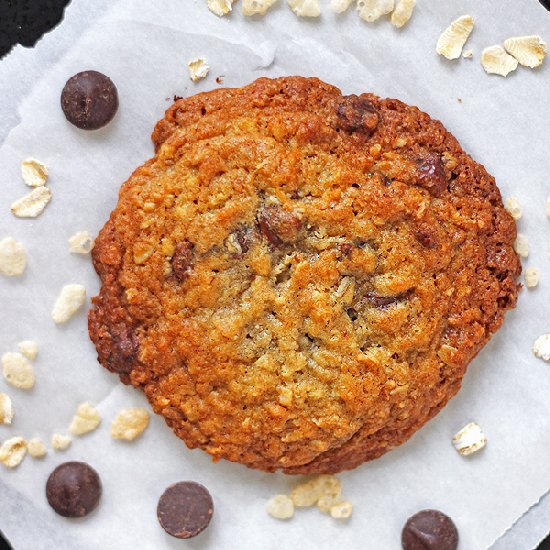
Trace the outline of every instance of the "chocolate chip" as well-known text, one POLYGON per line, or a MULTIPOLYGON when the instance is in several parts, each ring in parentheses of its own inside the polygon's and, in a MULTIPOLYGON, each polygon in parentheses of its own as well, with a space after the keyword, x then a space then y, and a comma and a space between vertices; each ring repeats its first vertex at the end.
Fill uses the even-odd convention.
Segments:
POLYGON ((348 257, 350 256, 354 247, 355 246, 351 243, 347 242, 344 242, 339 245, 340 250, 343 254, 348 257))
POLYGON ((185 241, 177 243, 171 262, 173 276, 180 282, 184 281, 190 273, 192 265, 191 263, 193 254, 194 245, 188 241, 185 241))
POLYGON ((438 242, 436 238, 429 230, 423 229, 419 229, 416 233, 416 238, 423 247, 430 249, 436 248, 438 246, 438 242))
POLYGON ((188 481, 174 484, 168 487, 160 498, 157 507, 157 517, 164 530, 169 534, 177 538, 185 539, 194 537, 204 530, 209 525, 213 512, 213 502, 209 492, 203 485, 195 482, 188 481))
POLYGON ((435 153, 431 152, 423 156, 417 161, 418 171, 418 177, 417 184, 428 190, 430 194, 436 197, 439 197, 447 187, 447 180, 443 166, 439 155, 435 153))
POLYGON ((97 71, 84 71, 73 76, 67 81, 61 95, 61 105, 67 120, 77 127, 84 130, 95 130, 104 126, 112 120, 118 108, 118 97, 117 90, 114 84, 108 77, 97 71))
POLYGON ((240 226, 234 231, 234 235, 236 240, 240 247, 243 254, 248 252, 251 246, 258 236, 257 232, 253 229, 249 227, 245 226, 240 226))
POLYGON ((368 292, 366 295, 367 300, 374 307, 383 309, 393 304, 406 300, 410 295, 412 291, 409 290, 394 296, 381 296, 373 292, 368 292))
POLYGON ((46 486, 46 495, 49 505, 60 515, 66 517, 82 517, 88 515, 98 504, 102 490, 100 478, 96 471, 86 463, 80 462, 66 462, 61 464, 50 474, 46 486))
POLYGON ((107 360, 107 368, 113 372, 120 374, 128 374, 132 371, 133 364, 137 356, 139 347, 139 342, 137 336, 125 322, 114 324, 110 327, 109 332, 111 339, 111 344, 109 348, 109 356, 107 360))
POLYGON ((436 510, 422 510, 407 520, 402 532, 402 546, 404 550, 455 550, 458 545, 458 532, 452 520, 444 514, 436 510))
POLYGON ((338 126, 348 132, 361 131, 370 136, 375 130, 380 120, 380 115, 373 105, 365 98, 353 94, 348 96, 342 96, 339 101, 337 107, 338 126))
POLYGON ((290 243, 295 242, 301 227, 301 222, 297 215, 292 212, 287 211, 280 207, 272 205, 261 207, 258 213, 257 218, 261 232, 271 244, 278 246, 284 243, 290 243))

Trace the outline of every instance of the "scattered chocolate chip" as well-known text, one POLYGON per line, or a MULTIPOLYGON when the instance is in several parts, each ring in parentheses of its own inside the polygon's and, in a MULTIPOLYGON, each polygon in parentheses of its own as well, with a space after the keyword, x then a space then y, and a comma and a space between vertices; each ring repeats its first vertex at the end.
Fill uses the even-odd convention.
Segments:
POLYGON ((381 296, 373 292, 368 292, 366 295, 368 302, 373 306, 377 308, 384 308, 396 303, 403 301, 409 297, 411 293, 409 290, 394 296, 381 296))
POLYGON ((402 531, 402 546, 404 550, 455 550, 458 545, 458 532, 452 520, 446 515, 436 510, 422 510, 408 519, 402 531))
POLYGON ((217 84, 221 84, 223 83, 224 75, 221 75, 217 77, 216 78, 215 80, 217 84))
POLYGON ((268 240, 272 244, 276 246, 286 243, 290 243, 295 242, 301 227, 301 222, 297 215, 292 212, 287 211, 277 206, 272 205, 263 207, 258 211, 257 218, 261 232, 268 240))
POLYGON ((380 120, 380 116, 378 112, 368 100, 354 94, 347 96, 342 96, 337 105, 337 114, 339 126, 346 131, 352 132, 357 131, 364 131, 368 136, 374 132, 380 120))
POLYGON ((447 180, 440 156, 436 153, 430 152, 425 155, 417 161, 418 171, 418 177, 417 184, 428 190, 430 194, 436 197, 439 197, 447 187, 447 180))
POLYGON ((193 254, 194 245, 188 241, 184 241, 177 244, 171 261, 173 275, 179 282, 183 282, 189 274, 192 266, 191 262, 193 254))
POLYGON ((99 476, 93 468, 84 462, 66 462, 61 464, 50 474, 46 486, 46 495, 49 505, 60 515, 66 517, 82 517, 87 515, 98 505, 102 488, 99 476))
POLYGON ((104 126, 112 120, 118 108, 118 93, 115 85, 108 77, 97 71, 84 71, 73 76, 67 81, 61 95, 61 105, 67 120, 80 129, 89 130, 95 130, 104 126))
POLYGON ((159 499, 157 510, 157 517, 164 530, 169 534, 177 538, 185 539, 194 537, 204 530, 209 525, 213 512, 213 502, 209 492, 204 486, 198 483, 189 481, 176 483, 168 487, 159 499))
POLYGON ((435 236, 429 230, 423 229, 419 229, 416 233, 416 238, 423 247, 430 249, 437 248, 438 242, 435 236))

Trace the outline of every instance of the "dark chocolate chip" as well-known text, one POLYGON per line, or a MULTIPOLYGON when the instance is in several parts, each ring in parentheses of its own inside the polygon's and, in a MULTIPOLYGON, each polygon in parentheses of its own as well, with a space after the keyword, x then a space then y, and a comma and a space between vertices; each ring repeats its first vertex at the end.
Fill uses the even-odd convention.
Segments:
POLYGON ((350 132, 361 131, 369 135, 374 132, 380 120, 380 115, 373 105, 365 98, 353 94, 348 96, 341 97, 337 106, 337 114, 339 126, 346 131, 350 132))
POLYGON ((429 230, 423 229, 419 229, 416 233, 416 238, 423 247, 430 249, 437 248, 438 242, 435 236, 429 230))
POLYGON ((440 156, 436 153, 430 152, 423 156, 417 161, 418 171, 418 184, 428 190, 430 194, 436 197, 439 197, 447 187, 447 179, 440 156))
POLYGON ((173 275, 179 282, 183 282, 186 279, 190 272, 192 267, 192 261, 194 245, 188 241, 185 241, 177 243, 171 262, 173 275))
POLYGON ((46 486, 46 495, 49 505, 60 515, 66 517, 82 517, 87 515, 98 505, 102 488, 99 476, 95 470, 87 464, 82 462, 66 462, 61 464, 50 474, 46 486))
POLYGON ((157 517, 164 530, 169 534, 177 538, 186 539, 197 535, 209 525, 213 512, 213 502, 209 492, 204 486, 195 482, 188 481, 176 483, 168 487, 159 499, 157 510, 157 517))
POLYGON ((120 374, 129 374, 137 357, 139 348, 139 342, 136 334, 125 322, 110 325, 109 332, 111 339, 111 343, 107 351, 108 355, 107 364, 107 368, 111 371, 120 374))
POLYGON ((118 93, 115 85, 108 77, 97 71, 83 71, 70 78, 66 83, 61 95, 61 105, 67 120, 77 127, 84 130, 95 130, 104 126, 112 120, 118 108, 118 93))
POLYGON ((290 243, 295 242, 301 227, 301 222, 297 215, 292 212, 287 211, 280 207, 272 205, 261 207, 258 212, 257 217, 261 233, 264 235, 271 244, 278 246, 284 243, 290 243))
POLYGON ((347 314, 352 321, 353 321, 357 320, 359 316, 357 311, 353 308, 348 308, 346 311, 347 314))
POLYGON ((402 531, 402 546, 404 550, 455 550, 458 545, 458 532, 452 520, 446 515, 436 510, 422 510, 408 519, 402 531))

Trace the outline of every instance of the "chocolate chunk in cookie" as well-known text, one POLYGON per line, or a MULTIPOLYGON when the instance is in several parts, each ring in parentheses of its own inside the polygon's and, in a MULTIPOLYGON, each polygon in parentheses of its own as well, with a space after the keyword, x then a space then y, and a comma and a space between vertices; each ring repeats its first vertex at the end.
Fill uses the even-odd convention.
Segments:
POLYGON ((361 131, 370 136, 376 129, 380 120, 380 115, 373 105, 365 98, 353 94, 348 96, 344 96, 337 102, 337 117, 339 127, 349 132, 361 131))

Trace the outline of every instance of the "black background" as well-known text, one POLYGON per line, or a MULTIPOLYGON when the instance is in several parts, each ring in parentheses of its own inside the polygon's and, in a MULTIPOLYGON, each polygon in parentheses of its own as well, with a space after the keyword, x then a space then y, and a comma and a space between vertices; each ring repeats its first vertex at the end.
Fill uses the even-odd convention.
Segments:
MULTIPOLYGON (((64 10, 71 0, 0 0, 0 58, 7 54, 15 44, 20 44, 26 47, 33 47, 44 33, 58 25, 62 21, 64 10)), ((540 545, 539 550, 550 550, 550 537, 540 545)), ((5 542, 0 532, 0 550, 9 550, 9 545, 5 542)), ((550 11, 550 0, 539 0, 543 6, 550 11)), ((526 0, 516 0, 521 2, 526 0)), ((190 0, 181 0, 185 2, 190 0)))

